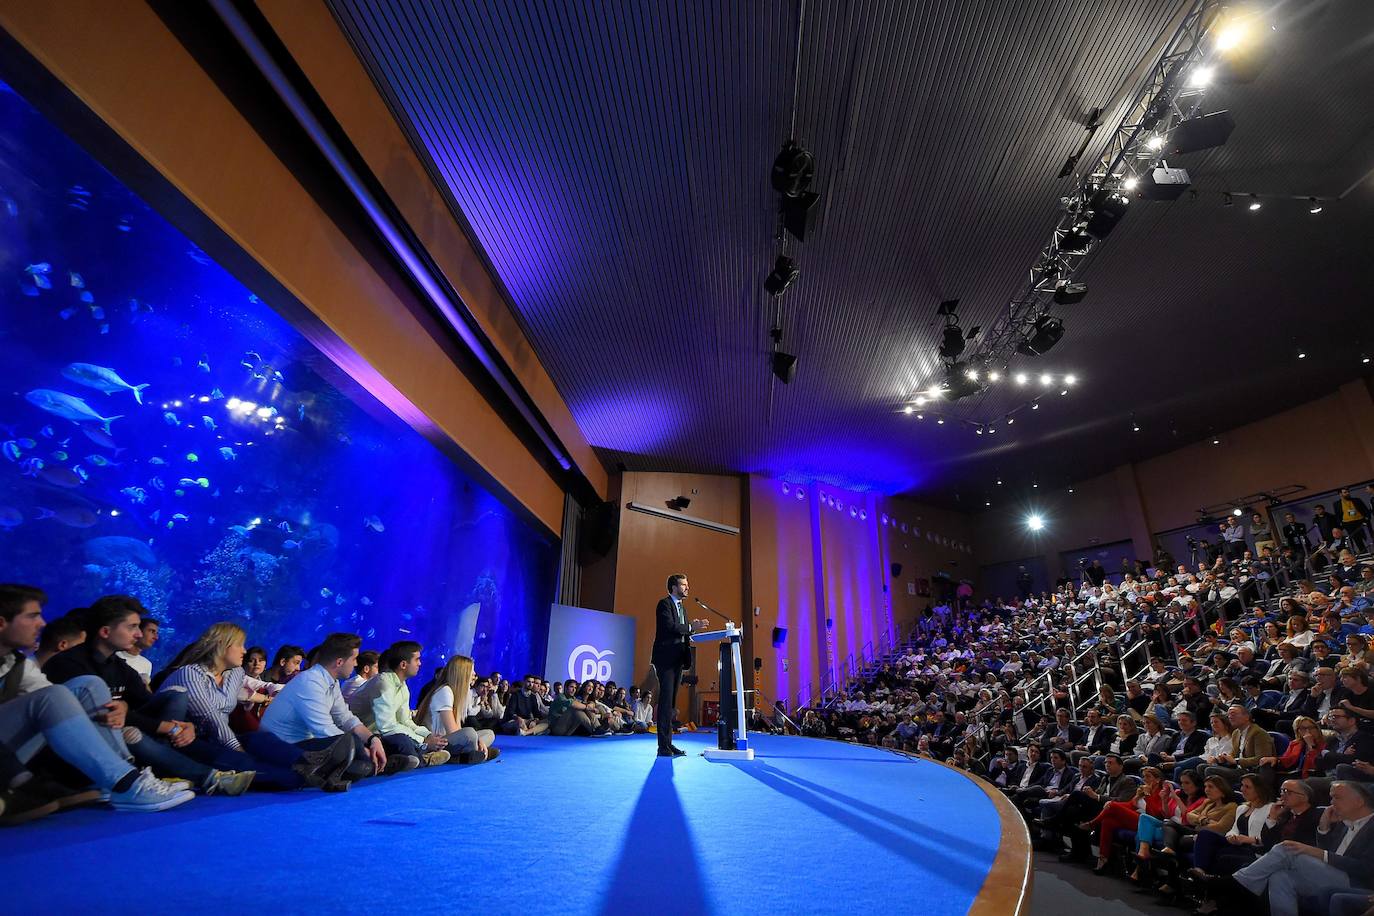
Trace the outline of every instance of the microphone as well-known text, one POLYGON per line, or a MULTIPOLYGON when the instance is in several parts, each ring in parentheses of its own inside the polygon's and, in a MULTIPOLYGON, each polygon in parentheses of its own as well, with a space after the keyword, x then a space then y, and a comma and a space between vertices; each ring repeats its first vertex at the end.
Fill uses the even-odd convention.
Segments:
POLYGON ((734 622, 724 615, 708 605, 700 599, 694 596, 691 596, 693 600, 705 610, 728 623, 732 623, 734 622))

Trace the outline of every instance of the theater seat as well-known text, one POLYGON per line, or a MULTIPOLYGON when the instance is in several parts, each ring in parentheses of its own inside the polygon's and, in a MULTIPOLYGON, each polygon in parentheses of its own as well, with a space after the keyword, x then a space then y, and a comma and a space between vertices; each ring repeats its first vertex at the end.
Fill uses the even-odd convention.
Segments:
POLYGON ((1286 751, 1289 745, 1291 739, 1287 736, 1279 732, 1270 731, 1268 733, 1274 741, 1275 749, 1275 755, 1281 757, 1286 751))

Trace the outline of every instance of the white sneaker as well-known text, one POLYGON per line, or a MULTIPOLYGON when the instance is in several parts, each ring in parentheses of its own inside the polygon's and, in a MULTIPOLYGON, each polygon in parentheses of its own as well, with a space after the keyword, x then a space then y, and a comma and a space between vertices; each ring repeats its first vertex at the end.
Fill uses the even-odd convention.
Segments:
POLYGON ((185 779, 173 777, 159 777, 159 780, 165 784, 170 789, 178 791, 193 791, 194 787, 191 781, 185 779))
POLYGON ((149 768, 144 768, 139 774, 129 790, 122 792, 111 792, 110 803, 115 810, 152 812, 165 810, 182 804, 193 799, 195 793, 170 787, 155 776, 149 768))

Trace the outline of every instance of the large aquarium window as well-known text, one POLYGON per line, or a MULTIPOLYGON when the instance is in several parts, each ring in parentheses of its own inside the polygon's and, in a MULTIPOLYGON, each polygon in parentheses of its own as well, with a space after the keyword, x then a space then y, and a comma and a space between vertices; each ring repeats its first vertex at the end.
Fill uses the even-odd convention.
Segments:
POLYGON ((251 645, 312 647, 331 631, 357 632, 372 649, 406 638, 421 641, 430 660, 471 653, 480 672, 496 670, 514 678, 541 667, 557 562, 556 544, 467 477, 435 447, 346 378, 287 322, 133 194, 14 92, 0 83, 0 550, 0 580, 38 584, 50 593, 49 618, 110 593, 134 594, 164 625, 152 658, 156 666, 211 623, 228 619, 246 628, 251 645))

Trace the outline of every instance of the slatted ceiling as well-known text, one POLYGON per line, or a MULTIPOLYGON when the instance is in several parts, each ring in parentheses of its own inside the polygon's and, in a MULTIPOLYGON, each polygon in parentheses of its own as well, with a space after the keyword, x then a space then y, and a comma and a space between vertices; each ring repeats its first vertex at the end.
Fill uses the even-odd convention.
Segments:
MULTIPOLYGON (((965 326, 989 326, 1017 290, 1056 218, 1060 164, 1082 139, 1085 112, 1109 102, 1181 7, 1180 0, 947 0, 815 0, 807 4, 797 134, 817 156, 820 212, 810 241, 788 247, 803 273, 782 301, 786 350, 802 357, 794 385, 771 385, 767 338, 775 304, 760 289, 776 255, 769 165, 789 130, 796 6, 782 1, 601 4, 508 0, 329 0, 359 54, 508 290, 513 307, 584 431, 607 459, 635 468, 771 472, 979 507, 992 477, 1071 481, 1322 393, 1359 372, 1358 360, 1294 362, 1289 326, 1299 312, 1307 346, 1362 334, 1374 344, 1373 279, 1360 269, 1374 205, 1363 192, 1314 220, 1299 203, 1252 213, 1208 199, 1138 204, 1088 266, 1089 299, 1065 311, 1067 336, 1042 363, 1053 372, 1077 371, 1084 383, 991 437, 900 415, 896 400, 929 379, 940 330, 935 303, 958 296, 965 326), (1181 440, 1128 435, 1131 411, 1152 431, 1178 425, 1181 440), (1216 355, 1218 346, 1241 354, 1250 378, 1216 355)), ((1228 146, 1183 161, 1201 189, 1336 194, 1374 165, 1374 54, 1360 53, 1360 37, 1374 34, 1374 3, 1319 0, 1279 39, 1280 52, 1254 84, 1216 89, 1207 108, 1230 107, 1240 125, 1228 146)), ((955 406, 953 412, 992 421, 1022 401, 1010 386, 955 406)))

